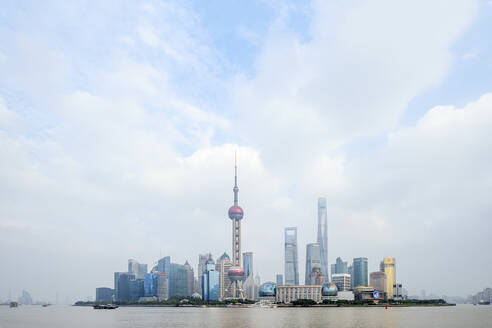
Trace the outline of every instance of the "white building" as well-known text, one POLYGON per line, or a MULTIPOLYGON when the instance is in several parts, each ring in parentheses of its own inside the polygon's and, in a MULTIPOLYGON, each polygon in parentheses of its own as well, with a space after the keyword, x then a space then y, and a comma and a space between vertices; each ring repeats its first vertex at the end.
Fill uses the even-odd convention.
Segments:
POLYGON ((301 286, 286 285, 282 286, 276 286, 276 302, 285 303, 290 303, 296 300, 301 299, 310 299, 315 301, 319 303, 322 299, 322 285, 307 285, 301 286))
POLYGON ((331 277, 333 285, 334 283, 337 287, 338 291, 345 291, 350 290, 351 282, 351 275, 349 274, 332 274, 331 277))

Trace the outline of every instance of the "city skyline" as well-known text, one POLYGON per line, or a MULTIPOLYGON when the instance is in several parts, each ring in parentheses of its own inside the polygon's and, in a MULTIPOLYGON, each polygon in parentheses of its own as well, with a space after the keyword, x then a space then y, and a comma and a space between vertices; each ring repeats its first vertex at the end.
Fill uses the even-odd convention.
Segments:
POLYGON ((256 1, 249 2, 150 0, 142 2, 6 1, 0 23, 0 165, 0 259, 0 300, 28 291, 33 299, 71 301, 93 295, 95 286, 113 286, 114 272, 126 272, 129 258, 151 267, 166 255, 183 267, 187 260, 197 274, 199 254, 213 253, 215 259, 226 251, 231 258, 231 223, 226 210, 231 206, 232 168, 235 150, 240 168, 241 206, 247 211, 241 233, 241 252, 253 252, 255 276, 259 272, 263 281, 275 281, 276 274, 284 274, 284 228, 297 227, 297 265, 300 284, 305 281, 306 245, 318 241, 318 198, 326 198, 328 267, 339 257, 352 266, 353 258, 367 258, 368 273, 380 271, 379 264, 387 256, 397 262, 396 283, 403 283, 409 294, 472 295, 490 286, 491 261, 482 261, 471 271, 455 263, 469 263, 479 251, 490 249, 491 186, 492 94, 492 7, 489 0, 459 0, 447 2, 393 2, 256 1))

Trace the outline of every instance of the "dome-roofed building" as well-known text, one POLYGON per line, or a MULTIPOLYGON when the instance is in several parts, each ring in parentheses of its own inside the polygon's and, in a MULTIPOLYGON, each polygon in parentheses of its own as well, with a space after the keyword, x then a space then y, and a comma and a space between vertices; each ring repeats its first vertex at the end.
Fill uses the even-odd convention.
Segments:
POLYGON ((219 257, 218 262, 226 260, 230 261, 230 259, 229 255, 225 252, 219 257))
POLYGON ((262 284, 259 289, 259 297, 275 297, 276 293, 276 284, 273 282, 266 282, 262 284))
POLYGON ((324 283, 322 287, 322 295, 323 297, 327 296, 329 297, 333 297, 338 295, 338 289, 336 285, 332 283, 324 283))

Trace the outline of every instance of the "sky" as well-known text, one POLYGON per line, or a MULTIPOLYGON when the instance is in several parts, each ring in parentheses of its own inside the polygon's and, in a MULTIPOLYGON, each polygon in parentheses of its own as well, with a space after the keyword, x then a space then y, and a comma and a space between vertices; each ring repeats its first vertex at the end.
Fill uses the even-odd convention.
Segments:
POLYGON ((56 297, 72 301, 94 297, 96 287, 113 286, 113 272, 126 270, 129 257, 150 266, 162 256, 171 256, 172 262, 198 265, 198 254, 210 252, 216 257, 231 250, 231 223, 226 213, 233 200, 234 152, 238 161, 239 201, 245 213, 242 225, 243 251, 254 252, 254 269, 264 281, 274 280, 277 273, 283 273, 283 229, 289 226, 297 226, 300 280, 304 280, 305 244, 316 241, 317 197, 327 197, 329 264, 339 256, 350 263, 354 257, 368 257, 370 272, 376 271, 383 257, 396 257, 396 277, 411 294, 470 295, 492 285, 491 237, 492 140, 492 2, 467 0, 445 1, 288 1, 266 0, 240 1, 6 1, 0 15, 0 300, 19 296, 24 288, 36 299, 54 302, 56 297))

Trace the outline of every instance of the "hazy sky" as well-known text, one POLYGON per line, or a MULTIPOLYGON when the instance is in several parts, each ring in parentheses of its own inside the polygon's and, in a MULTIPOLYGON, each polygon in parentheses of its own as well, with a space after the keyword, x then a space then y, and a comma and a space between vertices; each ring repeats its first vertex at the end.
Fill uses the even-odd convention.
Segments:
POLYGON ((440 295, 467 295, 492 285, 491 237, 492 201, 492 1, 274 1, 2 1, 0 20, 0 301, 27 289, 35 299, 82 299, 95 294, 95 287, 113 286, 113 272, 126 270, 128 257, 150 265, 166 254, 176 263, 188 261, 196 268, 199 253, 212 252, 215 257, 231 249, 231 223, 226 214, 232 200, 234 150, 238 152, 239 200, 246 213, 243 222, 243 251, 254 251, 254 269, 265 282, 283 271, 283 229, 287 226, 298 226, 300 282, 304 280, 305 244, 316 240, 316 206, 319 195, 328 199, 329 264, 339 255, 345 260, 366 255, 370 271, 376 271, 381 258, 392 255, 397 261, 397 279, 414 295, 422 289, 440 295))

